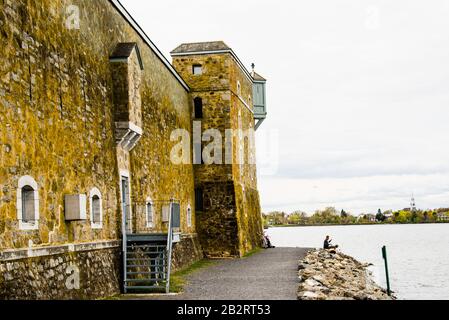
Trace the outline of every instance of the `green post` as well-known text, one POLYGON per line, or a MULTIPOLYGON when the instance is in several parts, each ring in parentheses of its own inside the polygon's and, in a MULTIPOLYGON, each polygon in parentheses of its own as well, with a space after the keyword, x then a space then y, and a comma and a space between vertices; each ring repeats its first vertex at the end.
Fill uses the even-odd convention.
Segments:
POLYGON ((382 255, 384 260, 386 276, 387 290, 388 295, 391 296, 391 291, 390 286, 389 275, 388 266, 387 253, 386 246, 383 246, 382 249, 382 255))

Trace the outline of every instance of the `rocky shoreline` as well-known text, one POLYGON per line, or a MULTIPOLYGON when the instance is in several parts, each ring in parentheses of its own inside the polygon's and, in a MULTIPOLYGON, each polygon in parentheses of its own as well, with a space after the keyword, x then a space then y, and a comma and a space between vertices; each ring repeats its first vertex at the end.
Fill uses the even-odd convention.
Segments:
POLYGON ((370 264, 364 264, 358 261, 353 258, 335 250, 326 250, 321 249, 310 251, 304 259, 299 261, 298 271, 298 275, 300 283, 297 294, 298 300, 394 300, 395 296, 388 296, 386 290, 378 286, 372 279, 371 273, 367 268, 370 264))

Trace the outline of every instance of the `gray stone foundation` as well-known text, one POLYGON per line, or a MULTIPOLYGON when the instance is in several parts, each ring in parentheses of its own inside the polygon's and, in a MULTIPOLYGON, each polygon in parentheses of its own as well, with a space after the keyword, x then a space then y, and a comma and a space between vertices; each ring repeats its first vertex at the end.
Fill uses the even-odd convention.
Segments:
POLYGON ((120 293, 120 269, 121 265, 120 242, 116 241, 48 247, 5 251, 0 253, 0 299, 17 299, 36 300, 59 299, 93 299, 110 296, 120 293))
POLYGON ((187 267, 203 258, 203 253, 199 241, 197 234, 190 234, 188 235, 182 235, 181 241, 173 245, 172 264, 172 271, 177 271, 187 267))
MULTIPOLYGON (((95 299, 113 296, 120 293, 122 286, 122 274, 121 241, 107 241, 101 242, 44 247, 15 250, 7 250, 0 252, 0 300, 37 300, 70 299, 95 299)), ((183 235, 179 243, 173 244, 172 267, 173 272, 187 267, 204 257, 196 234, 183 235)))

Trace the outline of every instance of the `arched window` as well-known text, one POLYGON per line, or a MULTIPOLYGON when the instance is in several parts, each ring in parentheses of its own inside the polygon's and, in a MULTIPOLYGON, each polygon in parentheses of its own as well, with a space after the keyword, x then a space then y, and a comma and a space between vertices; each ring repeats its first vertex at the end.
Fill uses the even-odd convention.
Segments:
POLYGON ((95 195, 92 198, 93 219, 93 222, 97 224, 101 223, 101 201, 99 196, 95 195))
POLYGON ((22 188, 22 220, 27 223, 33 222, 37 219, 35 219, 34 196, 34 190, 31 186, 27 185, 22 188))
POLYGON ((153 203, 149 197, 146 202, 146 220, 147 228, 153 228, 154 226, 154 208, 153 203))
POLYGON ((17 216, 19 223, 19 229, 24 230, 34 230, 38 229, 39 213, 39 204, 38 187, 36 181, 30 176, 24 176, 19 179, 17 193, 17 216))
POLYGON ((98 229, 102 228, 103 217, 102 208, 102 198, 101 193, 98 188, 93 188, 90 192, 90 209, 91 227, 94 229, 98 229))
POLYGON ((202 98, 198 97, 197 96, 194 100, 194 117, 198 119, 204 118, 203 117, 203 105, 202 98))
POLYGON ((187 210, 187 226, 190 227, 192 226, 192 212, 191 207, 192 206, 188 205, 187 210))

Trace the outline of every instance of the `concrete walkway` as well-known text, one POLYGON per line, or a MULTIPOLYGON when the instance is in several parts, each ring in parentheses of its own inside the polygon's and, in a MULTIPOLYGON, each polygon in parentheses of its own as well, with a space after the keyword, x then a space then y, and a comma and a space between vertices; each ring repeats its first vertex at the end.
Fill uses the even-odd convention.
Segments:
POLYGON ((243 259, 221 260, 217 260, 216 264, 197 271, 186 277, 187 283, 182 294, 165 296, 142 296, 141 299, 186 300, 296 300, 296 295, 298 284, 297 271, 298 261, 305 256, 307 249, 297 248, 275 248, 273 249, 265 249, 258 253, 243 259))

